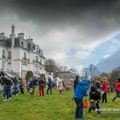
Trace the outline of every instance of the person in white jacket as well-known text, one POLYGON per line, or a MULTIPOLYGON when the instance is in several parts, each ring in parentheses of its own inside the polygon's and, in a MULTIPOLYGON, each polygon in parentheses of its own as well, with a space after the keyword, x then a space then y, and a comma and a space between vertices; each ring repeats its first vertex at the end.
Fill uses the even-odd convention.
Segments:
POLYGON ((63 90, 64 92, 64 88, 63 81, 60 81, 59 84, 60 95, 62 92, 63 90))

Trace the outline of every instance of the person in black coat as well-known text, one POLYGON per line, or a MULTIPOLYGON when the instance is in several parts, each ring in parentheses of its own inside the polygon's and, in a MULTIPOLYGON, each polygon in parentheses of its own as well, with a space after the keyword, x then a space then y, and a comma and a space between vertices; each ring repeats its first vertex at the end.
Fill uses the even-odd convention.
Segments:
POLYGON ((49 76, 47 86, 48 86, 47 91, 47 95, 49 92, 50 91, 51 96, 52 94, 52 86, 53 84, 51 78, 49 76))
POLYGON ((93 108, 93 110, 97 109, 97 112, 100 113, 99 101, 101 100, 101 93, 93 86, 92 85, 89 93, 89 97, 90 105, 88 112, 90 113, 93 108))
POLYGON ((6 74, 2 71, 0 74, 0 78, 1 82, 4 86, 4 96, 5 100, 3 101, 9 101, 11 99, 12 95, 12 87, 14 84, 12 79, 6 74))

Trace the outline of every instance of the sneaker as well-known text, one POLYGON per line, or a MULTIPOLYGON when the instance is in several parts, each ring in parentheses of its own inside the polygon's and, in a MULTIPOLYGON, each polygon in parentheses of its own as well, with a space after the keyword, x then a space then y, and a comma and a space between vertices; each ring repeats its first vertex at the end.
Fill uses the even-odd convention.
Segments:
POLYGON ((6 99, 3 100, 4 102, 8 100, 6 99))
POLYGON ((10 98, 8 99, 6 100, 9 101, 12 99, 10 98))

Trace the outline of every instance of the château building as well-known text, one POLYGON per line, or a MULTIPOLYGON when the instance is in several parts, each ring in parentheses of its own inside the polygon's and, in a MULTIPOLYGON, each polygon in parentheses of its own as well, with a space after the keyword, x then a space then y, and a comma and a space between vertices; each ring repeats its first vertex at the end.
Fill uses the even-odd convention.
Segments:
POLYGON ((24 37, 24 33, 20 33, 17 35, 15 35, 15 26, 13 25, 12 24, 10 37, 5 36, 5 34, 4 33, 0 33, 0 69, 5 71, 7 72, 11 72, 16 73, 20 76, 25 76, 26 72, 30 70, 36 75, 40 73, 45 73, 45 56, 44 58, 43 52, 39 45, 38 45, 34 43, 33 39, 29 38, 30 39, 25 39, 24 37))

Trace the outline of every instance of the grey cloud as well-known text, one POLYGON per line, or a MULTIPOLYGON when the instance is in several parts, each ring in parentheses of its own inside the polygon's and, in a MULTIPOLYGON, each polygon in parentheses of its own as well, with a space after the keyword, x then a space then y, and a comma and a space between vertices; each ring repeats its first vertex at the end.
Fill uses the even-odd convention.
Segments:
MULTIPOLYGON (((29 31, 34 32, 36 36, 40 34, 40 41, 38 41, 42 47, 46 49, 46 53, 50 55, 54 53, 54 57, 57 53, 61 52, 63 53, 67 51, 71 48, 87 48, 90 46, 94 46, 95 41, 96 42, 103 41, 109 36, 116 33, 120 30, 120 23, 119 25, 120 17, 120 0, 0 0, 0 14, 4 14, 5 13, 10 15, 8 16, 16 14, 19 19, 19 21, 23 21, 25 26, 25 21, 26 23, 26 27, 29 31), (30 20, 31 26, 27 26, 30 25, 28 23, 30 20), (13 13, 12 14, 7 13, 9 12, 13 13)), ((16 25, 17 23, 19 27, 19 22, 18 24, 16 20, 16 25)), ((13 18, 16 16, 12 16, 13 18)))

